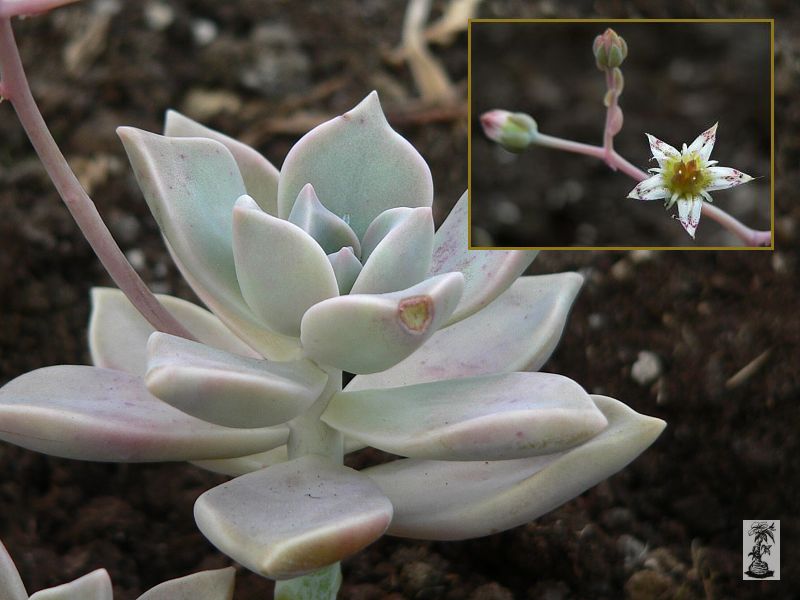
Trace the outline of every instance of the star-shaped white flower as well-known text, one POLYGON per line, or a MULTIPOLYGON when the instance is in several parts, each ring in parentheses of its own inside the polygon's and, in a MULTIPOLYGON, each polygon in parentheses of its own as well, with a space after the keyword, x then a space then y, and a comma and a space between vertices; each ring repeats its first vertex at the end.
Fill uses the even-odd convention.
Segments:
POLYGON ((732 168, 716 166, 718 162, 709 159, 715 140, 717 123, 701 134, 688 147, 684 143, 681 151, 649 134, 647 135, 653 157, 658 163, 659 167, 650 169, 652 175, 638 184, 628 195, 629 199, 650 200, 664 199, 666 208, 670 208, 677 203, 679 221, 693 239, 701 216, 703 201, 713 202, 709 192, 733 187, 753 180, 751 176, 732 168))

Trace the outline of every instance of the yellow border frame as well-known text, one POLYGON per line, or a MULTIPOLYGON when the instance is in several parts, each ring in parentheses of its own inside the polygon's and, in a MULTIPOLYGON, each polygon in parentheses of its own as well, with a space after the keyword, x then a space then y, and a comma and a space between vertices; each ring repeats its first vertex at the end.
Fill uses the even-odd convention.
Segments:
POLYGON ((694 251, 727 250, 771 251, 775 249, 775 168, 774 145, 775 136, 774 113, 775 100, 774 67, 775 60, 774 47, 775 20, 770 18, 690 19, 605 19, 599 18, 577 19, 484 19, 477 18, 468 20, 468 200, 468 246, 470 250, 559 250, 598 251, 658 250, 690 250, 694 251), (606 247, 584 246, 521 247, 509 246, 472 246, 471 188, 472 176, 472 31, 472 23, 651 23, 770 23, 770 219, 771 245, 762 247, 736 246, 613 246, 606 247))

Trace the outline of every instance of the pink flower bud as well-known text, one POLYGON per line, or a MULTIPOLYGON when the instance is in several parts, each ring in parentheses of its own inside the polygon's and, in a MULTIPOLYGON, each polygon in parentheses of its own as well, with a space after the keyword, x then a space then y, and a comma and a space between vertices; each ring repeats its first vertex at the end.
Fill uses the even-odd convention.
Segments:
POLYGON ((503 110, 492 110, 481 115, 480 120, 484 132, 489 139, 498 143, 511 152, 519 153, 526 149, 532 142, 538 132, 538 127, 534 119, 524 113, 513 113, 503 110))
POLYGON ((627 45, 623 38, 618 35, 613 29, 609 28, 602 34, 597 36, 593 43, 593 51, 596 61, 597 67, 602 70, 619 67, 627 55, 627 45))

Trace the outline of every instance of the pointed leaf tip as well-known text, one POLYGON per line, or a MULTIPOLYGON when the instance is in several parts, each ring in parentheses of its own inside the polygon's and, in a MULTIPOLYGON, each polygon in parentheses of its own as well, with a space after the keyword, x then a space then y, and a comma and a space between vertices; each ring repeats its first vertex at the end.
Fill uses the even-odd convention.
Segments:
POLYGON ((376 94, 371 94, 358 105, 347 113, 320 125, 301 138, 288 154, 281 170, 278 194, 279 216, 287 218, 299 193, 306 184, 311 183, 325 206, 350 225, 358 237, 362 237, 370 223, 386 209, 402 206, 432 206, 433 186, 430 170, 424 160, 412 145, 390 127, 382 111, 376 94))

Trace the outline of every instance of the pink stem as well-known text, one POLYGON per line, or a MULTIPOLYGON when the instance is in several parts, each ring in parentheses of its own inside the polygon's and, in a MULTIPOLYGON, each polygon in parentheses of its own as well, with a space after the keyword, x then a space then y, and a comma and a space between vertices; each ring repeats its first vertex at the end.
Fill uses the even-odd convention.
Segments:
MULTIPOLYGON (((555 149, 586 155, 605 160, 610 167, 618 169, 635 180, 641 181, 649 177, 646 173, 632 164, 613 150, 608 155, 604 147, 586 144, 538 133, 532 141, 539 145, 555 149)), ((771 242, 771 232, 755 230, 745 225, 729 214, 714 205, 703 201, 702 208, 703 214, 740 238, 748 246, 769 246, 771 242)))
MULTIPOLYGON (((618 94, 613 92, 609 106, 607 107, 604 131, 603 140, 603 147, 604 151, 603 158, 608 165, 613 170, 617 170, 611 156, 613 152, 613 139, 614 135, 611 132, 611 122, 613 114, 618 102, 618 94)), ((613 81, 612 69, 606 68, 605 71, 607 90, 612 90, 614 86, 613 81)))
MULTIPOLYGON (((189 339, 195 339, 158 301, 128 262, 106 227, 95 206, 73 173, 48 130, 31 93, 20 57, 9 18, 0 18, 0 66, 2 70, 2 95, 9 99, 17 114, 19 119, 50 178, 81 231, 112 279, 146 320, 158 330, 189 339)), ((0 0, 0 8, 6 5, 0 0)))

